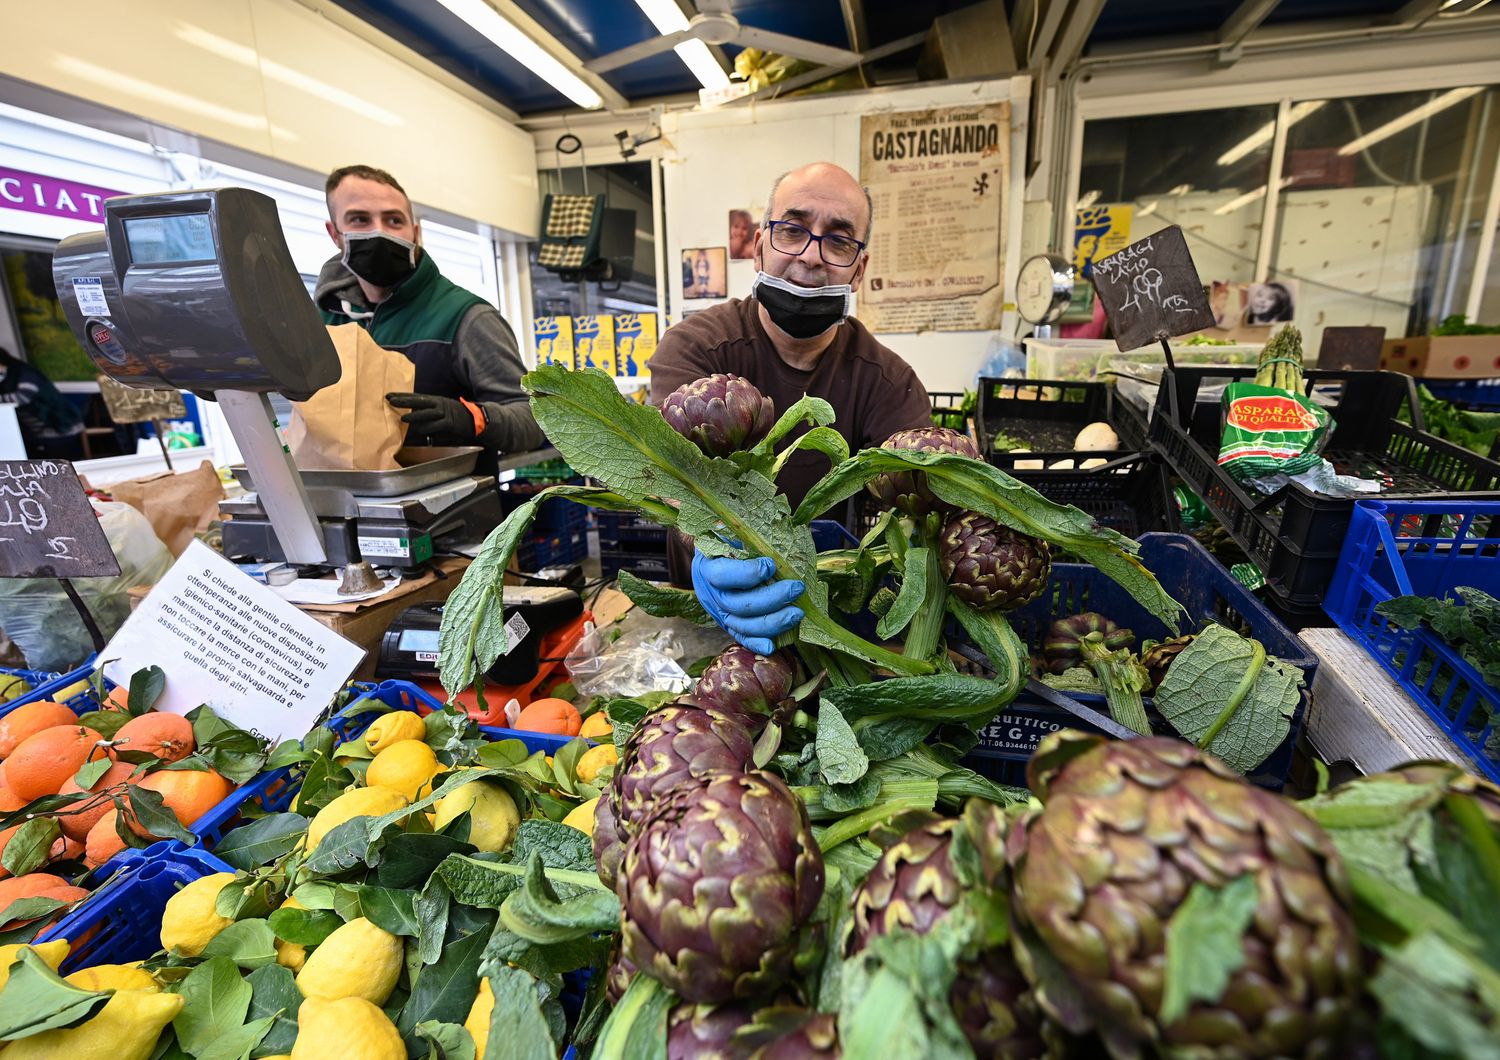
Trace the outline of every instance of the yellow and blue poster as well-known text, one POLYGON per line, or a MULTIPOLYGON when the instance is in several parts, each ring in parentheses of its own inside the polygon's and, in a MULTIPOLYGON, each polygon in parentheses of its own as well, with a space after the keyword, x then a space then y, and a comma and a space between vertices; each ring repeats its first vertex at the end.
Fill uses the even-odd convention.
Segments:
POLYGON ((539 364, 555 363, 571 369, 576 368, 573 326, 573 318, 569 316, 545 316, 535 318, 534 331, 539 364))
POLYGON ((645 377, 649 375, 649 361, 656 348, 658 335, 658 323, 656 313, 620 314, 615 317, 617 375, 631 377, 645 377))
POLYGON ((611 375, 616 375, 615 320, 611 314, 610 315, 580 316, 573 318, 576 364, 578 368, 597 368, 611 375))
POLYGON ((1093 262, 1113 254, 1130 243, 1134 206, 1126 204, 1102 204, 1078 209, 1075 214, 1074 263, 1076 274, 1081 278, 1091 277, 1093 262))

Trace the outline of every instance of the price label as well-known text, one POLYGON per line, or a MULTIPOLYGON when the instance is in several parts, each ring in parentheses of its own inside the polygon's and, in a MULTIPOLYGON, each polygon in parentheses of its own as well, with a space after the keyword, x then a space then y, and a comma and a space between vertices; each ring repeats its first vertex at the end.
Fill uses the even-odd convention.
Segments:
POLYGON ((71 463, 64 461, 0 461, 0 578, 63 578, 119 575, 120 568, 108 539, 71 463))
POLYGON ((1196 332, 1215 325, 1215 319, 1180 226, 1171 226, 1093 263, 1092 280, 1103 305, 1117 344, 1122 352, 1136 349, 1171 337, 1196 332))

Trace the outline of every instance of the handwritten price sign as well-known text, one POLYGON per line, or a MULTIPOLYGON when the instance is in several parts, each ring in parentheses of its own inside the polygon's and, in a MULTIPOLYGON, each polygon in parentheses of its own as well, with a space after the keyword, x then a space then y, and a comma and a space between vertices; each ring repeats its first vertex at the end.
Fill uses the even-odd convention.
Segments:
POLYGON ((70 463, 63 461, 0 461, 0 577, 8 578, 117 576, 121 570, 107 537, 70 463))
POLYGON ((1110 324, 1119 350, 1130 351, 1175 336, 1192 333, 1215 325, 1215 320, 1180 226, 1172 226, 1134 243, 1109 256, 1093 262, 1092 279, 1110 324))

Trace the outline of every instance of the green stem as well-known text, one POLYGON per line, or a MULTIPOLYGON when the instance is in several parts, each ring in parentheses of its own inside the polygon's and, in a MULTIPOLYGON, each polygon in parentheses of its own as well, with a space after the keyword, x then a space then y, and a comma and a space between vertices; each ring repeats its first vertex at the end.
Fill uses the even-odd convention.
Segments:
POLYGON ((920 809, 932 809, 935 804, 935 795, 930 786, 928 792, 922 796, 894 799, 888 802, 882 802, 837 821, 817 835, 818 846, 825 853, 843 843, 866 833, 873 827, 903 812, 920 809))
POLYGON ((1140 685, 1133 670, 1139 665, 1126 648, 1110 651, 1103 646, 1101 634, 1091 633, 1081 641, 1081 653, 1103 686, 1110 713, 1114 720, 1141 735, 1151 736, 1150 722, 1145 710, 1140 685))
POLYGON ((1500 894, 1500 840, 1497 840, 1494 828, 1476 802, 1468 796, 1456 793, 1445 796, 1443 804, 1467 840, 1488 882, 1491 894, 1500 894))
POLYGON ((1206 749, 1233 717, 1250 693, 1264 666, 1267 656, 1266 650, 1260 642, 1252 640, 1253 652, 1249 667, 1225 705, 1209 728, 1197 742, 1196 746, 1201 749, 1206 749))
POLYGON ((930 659, 938 647, 947 613, 948 588, 943 577, 937 549, 930 546, 926 550, 926 596, 911 623, 905 645, 904 653, 906 657, 918 660, 930 659))
POLYGON ((881 784, 876 802, 870 806, 850 814, 828 809, 823 802, 824 789, 818 786, 795 789, 806 805, 810 818, 816 821, 833 821, 859 815, 886 805, 913 803, 929 806, 933 803, 935 788, 932 780, 919 777, 908 777, 901 779, 888 779, 881 784))

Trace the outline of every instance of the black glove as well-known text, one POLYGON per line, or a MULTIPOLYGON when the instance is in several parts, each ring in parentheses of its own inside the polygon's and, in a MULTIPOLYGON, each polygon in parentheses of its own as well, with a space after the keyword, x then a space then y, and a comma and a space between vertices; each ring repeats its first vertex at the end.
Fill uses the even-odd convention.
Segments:
POLYGON ((474 445, 483 429, 484 413, 479 406, 453 398, 413 393, 391 393, 386 395, 387 402, 394 407, 412 410, 402 416, 402 421, 408 424, 410 433, 426 437, 432 445, 474 445))

